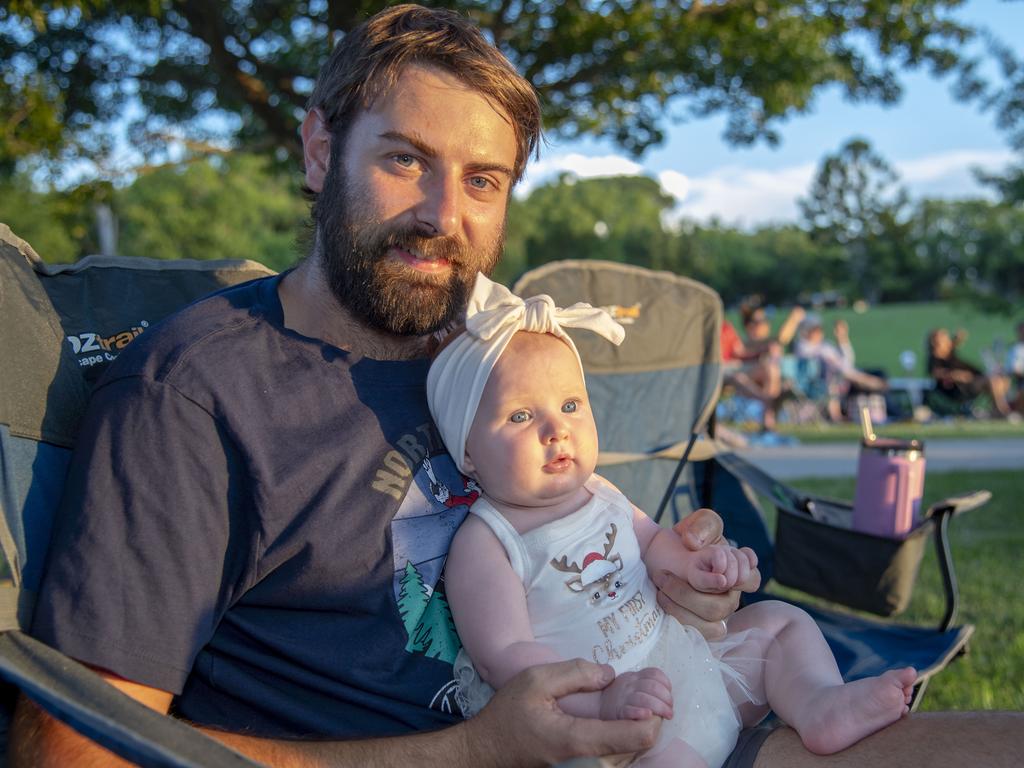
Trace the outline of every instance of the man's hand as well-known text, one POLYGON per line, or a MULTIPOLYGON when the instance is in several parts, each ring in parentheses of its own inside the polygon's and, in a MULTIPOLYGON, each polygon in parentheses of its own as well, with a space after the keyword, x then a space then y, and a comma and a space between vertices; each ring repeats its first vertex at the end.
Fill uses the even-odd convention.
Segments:
POLYGON ((601 693, 601 720, 615 720, 620 719, 643 720, 656 716, 667 719, 673 717, 671 686, 670 680, 661 670, 652 667, 633 672, 620 673, 611 684, 601 693))
MULTIPOLYGON (((695 627, 709 640, 721 639, 727 632, 723 621, 738 608, 740 591, 753 592, 760 586, 760 572, 752 567, 746 580, 727 592, 714 593, 698 591, 684 579, 664 570, 651 575, 658 590, 658 601, 662 608, 681 623, 695 627)), ((724 543, 722 519, 713 511, 702 507, 683 519, 674 528, 686 548, 696 552, 708 544, 724 543)))
POLYGON ((564 713, 557 705, 557 699, 573 693, 602 690, 614 680, 614 673, 611 667, 578 660, 534 666, 515 676, 495 696, 479 714, 462 725, 467 741, 467 754, 480 757, 476 765, 498 768, 526 768, 530 766, 546 766, 576 757, 633 753, 651 747, 655 742, 661 722, 659 718, 608 721, 573 717, 564 713))

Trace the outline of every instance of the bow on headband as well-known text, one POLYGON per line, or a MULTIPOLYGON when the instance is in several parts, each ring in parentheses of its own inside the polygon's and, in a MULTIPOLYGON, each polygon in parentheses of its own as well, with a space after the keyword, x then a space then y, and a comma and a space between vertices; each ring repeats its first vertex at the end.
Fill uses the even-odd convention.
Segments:
POLYGON ((624 329, 605 311, 581 302, 564 309, 556 306, 550 296, 541 295, 523 299, 479 273, 467 308, 466 332, 455 337, 438 354, 431 366, 427 380, 428 403, 435 422, 448 449, 460 471, 464 472, 465 444, 488 377, 516 332, 550 333, 565 341, 573 351, 582 372, 583 367, 574 343, 563 329, 567 327, 589 329, 617 345, 624 339, 624 329))
POLYGON ((551 333, 565 340, 569 338, 562 329, 566 327, 582 328, 592 330, 615 344, 620 344, 624 337, 624 331, 621 325, 612 318, 608 312, 585 303, 578 303, 564 309, 556 306, 550 296, 543 294, 525 299, 520 298, 503 286, 478 273, 474 289, 467 308, 466 319, 467 332, 482 341, 489 341, 496 336, 521 331, 540 333, 551 333))

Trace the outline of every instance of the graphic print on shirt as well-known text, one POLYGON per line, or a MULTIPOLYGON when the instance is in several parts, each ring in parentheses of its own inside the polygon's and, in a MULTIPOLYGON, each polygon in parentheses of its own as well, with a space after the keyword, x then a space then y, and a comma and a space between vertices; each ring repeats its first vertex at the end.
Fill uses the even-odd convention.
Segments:
POLYGON ((439 452, 431 456, 423 456, 410 472, 410 483, 402 503, 391 524, 394 571, 394 595, 408 638, 405 650, 452 664, 461 647, 445 595, 442 576, 445 559, 453 536, 479 494, 478 486, 459 472, 447 453, 439 452))
POLYGON ((585 594, 592 605, 599 606, 613 602, 622 595, 626 586, 622 578, 623 561, 620 555, 612 552, 617 534, 617 527, 615 523, 610 523, 602 553, 594 551, 588 552, 583 558, 581 567, 575 560, 570 564, 567 555, 551 559, 550 565, 557 570, 566 573, 577 574, 565 582, 567 588, 572 592, 585 594))

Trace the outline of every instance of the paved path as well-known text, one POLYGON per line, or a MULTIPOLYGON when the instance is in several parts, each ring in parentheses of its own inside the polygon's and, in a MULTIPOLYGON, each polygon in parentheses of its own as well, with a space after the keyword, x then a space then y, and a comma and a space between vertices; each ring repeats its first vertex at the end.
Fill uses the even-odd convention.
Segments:
MULTIPOLYGON (((736 451, 752 463, 782 480, 803 477, 835 477, 856 475, 858 444, 852 441, 848 443, 809 443, 792 446, 762 447, 756 445, 736 451)), ((937 439, 924 443, 928 471, 983 469, 1024 469, 1024 438, 993 438, 989 439, 937 439)))

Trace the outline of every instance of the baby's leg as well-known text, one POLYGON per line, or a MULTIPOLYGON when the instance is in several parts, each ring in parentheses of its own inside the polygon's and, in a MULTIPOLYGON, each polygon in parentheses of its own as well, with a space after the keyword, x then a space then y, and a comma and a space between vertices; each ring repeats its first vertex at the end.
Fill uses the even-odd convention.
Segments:
POLYGON ((730 632, 757 627, 774 637, 766 653, 764 684, 769 704, 782 719, 797 731, 806 747, 817 754, 829 754, 839 751, 897 720, 907 712, 916 673, 912 668, 890 671, 880 676, 844 684, 833 656, 818 627, 806 613, 792 605, 775 601, 766 601, 741 609, 729 622, 730 632))
POLYGON ((647 752, 630 765, 636 768, 708 768, 707 764, 696 750, 681 739, 675 738, 668 742, 655 753, 647 752))

